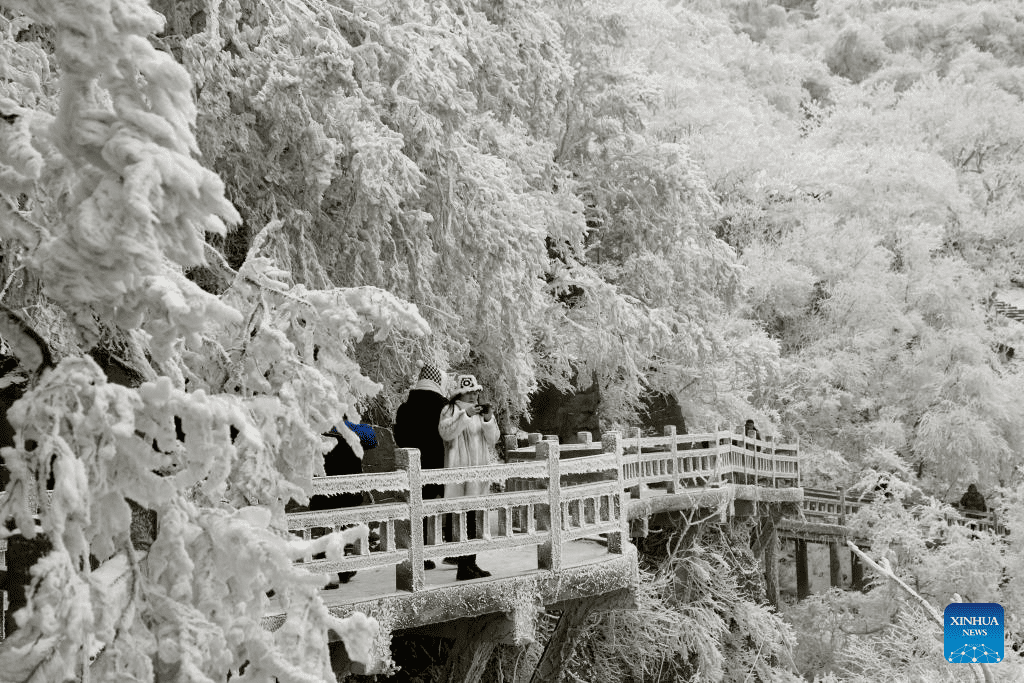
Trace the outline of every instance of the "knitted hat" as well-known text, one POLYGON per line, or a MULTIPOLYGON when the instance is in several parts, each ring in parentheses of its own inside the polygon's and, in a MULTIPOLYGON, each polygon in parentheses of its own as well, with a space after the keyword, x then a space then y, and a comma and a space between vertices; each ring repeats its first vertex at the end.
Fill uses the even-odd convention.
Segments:
POLYGON ((440 387, 443 383, 443 376, 439 368, 433 365, 428 363, 421 368, 419 374, 418 379, 422 380, 426 379, 434 382, 440 387))
POLYGON ((459 395, 476 391, 481 391, 483 388, 477 381, 476 377, 471 374, 466 374, 457 376, 455 387, 452 393, 453 398, 459 395))
POLYGON ((420 369, 419 378, 412 388, 415 390, 425 390, 434 392, 443 396, 446 395, 444 388, 444 375, 437 366, 427 363, 420 369))

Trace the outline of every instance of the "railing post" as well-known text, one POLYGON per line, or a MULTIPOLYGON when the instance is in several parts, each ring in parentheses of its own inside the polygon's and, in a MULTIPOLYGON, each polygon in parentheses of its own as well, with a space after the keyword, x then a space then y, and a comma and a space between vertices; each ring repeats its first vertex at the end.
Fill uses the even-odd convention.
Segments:
POLYGON ((396 589, 414 592, 422 590, 424 586, 424 540, 422 536, 423 507, 420 458, 420 450, 413 448, 396 448, 395 453, 395 464, 398 469, 404 469, 407 473, 409 485, 408 499, 409 517, 408 521, 402 520, 396 522, 396 538, 404 541, 408 549, 407 559, 396 566, 396 589))
MULTIPOLYGON (((609 501, 609 506, 614 506, 617 501, 619 512, 619 531, 608 533, 608 548, 610 553, 622 554, 629 538, 628 531, 628 500, 624 488, 624 461, 621 434, 615 430, 602 435, 602 453, 614 453, 616 461, 616 476, 617 486, 614 499, 609 501)), ((614 510, 610 510, 610 514, 614 514, 614 510)))
POLYGON ((509 452, 518 448, 518 437, 514 434, 506 434, 503 441, 504 445, 505 461, 509 462, 509 452))
POLYGON ((639 499, 641 496, 643 472, 643 466, 641 462, 642 449, 641 448, 641 431, 638 427, 635 432, 636 444, 636 460, 635 465, 630 464, 630 470, 637 478, 637 485, 629 487, 630 499, 639 499))
POLYGON ((538 568, 554 571, 560 571, 562 563, 562 513, 560 475, 559 446, 557 442, 547 441, 542 441, 537 444, 537 451, 538 457, 546 458, 548 465, 548 539, 537 547, 538 557, 538 568))
MULTIPOLYGON (((714 456, 715 462, 715 475, 718 483, 722 484, 724 476, 722 469, 723 469, 723 463, 722 432, 719 432, 716 425, 715 440, 715 452, 714 456)), ((731 461, 732 437, 731 431, 729 432, 727 446, 727 451, 731 461)))
POLYGON ((671 478, 668 484, 668 493, 676 493, 679 489, 680 485, 679 468, 679 462, 677 454, 677 429, 675 425, 667 425, 663 427, 663 432, 666 437, 670 437, 669 450, 670 454, 671 472, 671 478))
POLYGON ((796 480, 797 488, 802 488, 802 484, 800 468, 799 453, 799 444, 800 438, 798 433, 796 439, 795 465, 796 467, 796 480))
POLYGON ((593 442, 593 437, 591 432, 587 431, 577 432, 577 443, 582 444, 588 444, 593 442))

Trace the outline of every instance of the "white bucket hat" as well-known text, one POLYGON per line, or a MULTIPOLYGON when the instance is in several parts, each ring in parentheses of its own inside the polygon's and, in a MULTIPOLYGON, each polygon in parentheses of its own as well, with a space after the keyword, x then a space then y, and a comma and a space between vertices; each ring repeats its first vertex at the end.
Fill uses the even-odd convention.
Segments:
POLYGON ((483 388, 477 381, 476 377, 471 374, 457 375, 456 383, 452 393, 452 399, 462 394, 483 390, 483 388))

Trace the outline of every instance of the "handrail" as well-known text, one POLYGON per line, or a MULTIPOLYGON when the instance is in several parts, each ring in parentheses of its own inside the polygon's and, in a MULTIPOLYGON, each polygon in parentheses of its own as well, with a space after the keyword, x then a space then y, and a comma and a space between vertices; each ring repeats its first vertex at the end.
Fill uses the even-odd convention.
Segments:
POLYGON ((585 536, 606 535, 610 553, 622 553, 628 538, 628 498, 639 496, 641 486, 666 484, 669 494, 687 488, 716 486, 728 481, 773 487, 798 481, 798 461, 795 447, 742 437, 726 432, 678 435, 670 425, 660 437, 625 438, 618 432, 608 432, 596 443, 588 432, 579 434, 581 443, 561 446, 554 437, 535 436, 528 448, 507 448, 509 462, 482 466, 421 470, 417 449, 395 449, 396 473, 331 477, 331 483, 314 481, 314 492, 355 492, 361 485, 400 493, 402 501, 287 515, 289 531, 310 539, 314 528, 340 529, 355 523, 377 523, 380 537, 379 549, 370 550, 369 544, 355 543, 354 554, 335 560, 305 558, 304 563, 311 571, 328 572, 395 566, 397 590, 418 591, 424 588, 423 560, 446 556, 456 556, 526 545, 537 545, 539 569, 556 570, 562 566, 563 544, 585 536), (423 500, 422 485, 503 481, 511 483, 507 491, 480 496, 423 500), (470 515, 475 515, 480 538, 470 539, 466 532, 470 515), (445 540, 441 532, 445 515, 452 516, 452 539, 445 540), (567 450, 571 457, 560 457, 567 450))
MULTIPOLYGON (((874 501, 878 497, 869 491, 855 498, 846 497, 844 489, 839 488, 832 490, 805 487, 802 508, 805 517, 829 523, 837 523, 845 525, 846 518, 858 512, 861 507, 874 501)), ((1005 534, 1007 529, 999 522, 995 511, 979 512, 968 510, 958 510, 958 516, 946 518, 951 522, 961 526, 968 526, 975 530, 992 531, 997 534, 1005 534)))
POLYGON ((394 492, 400 500, 344 508, 287 513, 286 531, 309 540, 317 529, 338 530, 356 524, 376 525, 380 544, 372 549, 366 540, 354 543, 354 554, 331 560, 306 557, 301 561, 309 570, 323 573, 392 566, 396 567, 396 590, 419 591, 424 586, 423 560, 444 556, 455 556, 524 545, 538 546, 538 567, 553 570, 561 567, 563 543, 596 533, 607 537, 609 552, 622 553, 628 538, 628 499, 638 497, 643 485, 664 486, 669 494, 688 488, 715 487, 727 482, 773 487, 797 484, 799 471, 796 447, 724 432, 680 435, 669 425, 662 436, 625 438, 618 432, 608 432, 596 443, 588 432, 577 435, 581 443, 563 446, 555 438, 532 434, 530 448, 508 448, 509 462, 484 466, 422 470, 417 449, 395 449, 396 471, 313 478, 313 495, 333 495, 377 491, 394 492), (480 496, 423 500, 422 487, 428 484, 453 484, 462 482, 508 482, 507 491, 480 496), (446 514, 452 517, 453 537, 445 542, 441 530, 446 514), (480 538, 470 539, 466 533, 470 514, 475 516, 480 538))

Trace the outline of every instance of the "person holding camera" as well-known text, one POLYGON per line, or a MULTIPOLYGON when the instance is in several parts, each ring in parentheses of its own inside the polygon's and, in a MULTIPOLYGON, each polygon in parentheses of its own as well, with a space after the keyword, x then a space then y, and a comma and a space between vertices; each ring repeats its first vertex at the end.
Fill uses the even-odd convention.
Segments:
MULTIPOLYGON (((457 376, 455 388, 448 405, 442 410, 438 430, 445 444, 445 467, 464 467, 485 465, 490 463, 490 454, 501 435, 490 405, 477 403, 482 389, 474 375, 466 374, 457 376)), ((489 483, 473 481, 445 485, 445 497, 483 496, 489 492, 489 483)), ((456 580, 464 580, 487 577, 490 573, 478 567, 475 554, 457 558, 458 571, 456 580)), ((467 531, 469 539, 478 537, 475 513, 467 513, 467 531)))

